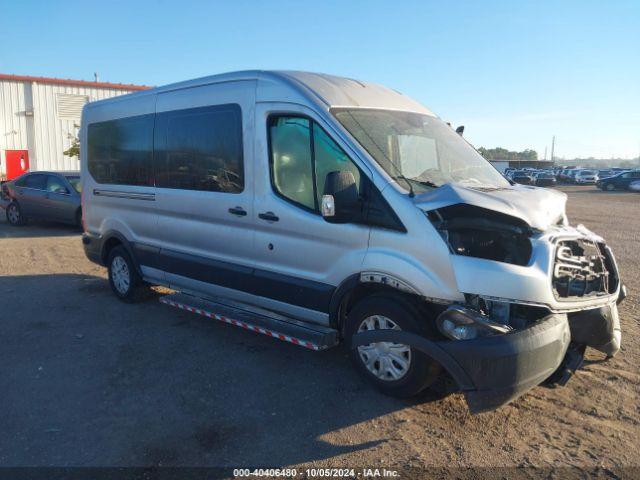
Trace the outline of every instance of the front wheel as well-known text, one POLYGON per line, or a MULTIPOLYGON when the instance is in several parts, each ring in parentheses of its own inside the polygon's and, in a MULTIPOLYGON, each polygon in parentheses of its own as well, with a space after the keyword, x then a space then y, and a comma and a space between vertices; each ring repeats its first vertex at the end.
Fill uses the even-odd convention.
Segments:
MULTIPOLYGON (((389 342, 378 342, 351 349, 350 356, 357 369, 382 393, 396 397, 411 397, 421 392, 435 382, 441 370, 440 365, 423 353, 406 345, 389 342)), ((421 319, 417 309, 402 299, 387 295, 375 294, 360 301, 350 312, 345 327, 345 338, 350 339, 358 333, 370 330, 403 330, 424 335, 425 330, 420 324, 427 319, 421 319)))
POLYGON ((26 220, 22 214, 21 208, 18 203, 14 201, 7 206, 6 213, 6 217, 9 224, 13 226, 21 226, 25 224, 26 220))
POLYGON ((120 300, 129 303, 134 303, 141 299, 143 287, 143 283, 129 254, 125 248, 121 246, 117 246, 110 251, 107 262, 109 282, 113 291, 120 300))

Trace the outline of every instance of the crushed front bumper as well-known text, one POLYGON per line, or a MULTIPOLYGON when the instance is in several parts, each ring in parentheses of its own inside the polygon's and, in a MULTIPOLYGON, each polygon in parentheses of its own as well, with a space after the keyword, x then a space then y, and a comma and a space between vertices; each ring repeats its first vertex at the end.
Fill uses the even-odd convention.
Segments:
POLYGON ((454 379, 465 396, 470 412, 475 413, 495 409, 511 401, 545 380, 561 365, 571 339, 569 324, 565 314, 551 314, 535 324, 524 329, 507 334, 462 341, 433 341, 413 333, 402 331, 382 330, 368 331, 356 334, 352 339, 352 347, 383 341, 405 344, 423 352, 441 364, 454 379))
MULTIPOLYGON (((555 382, 563 385, 581 362, 585 347, 589 346, 612 356, 620 349, 621 333, 616 304, 569 314, 559 313, 550 314, 534 324, 511 333, 469 340, 435 341, 410 332, 393 330, 375 330, 362 332, 352 336, 351 348, 378 342, 392 342, 408 345, 424 353, 439 363, 449 373, 465 396, 470 412, 476 413, 495 409, 513 400, 554 375, 555 382)), ((622 286, 618 303, 624 299, 627 290, 622 286)))
POLYGON ((542 382, 552 375, 561 364, 564 358, 571 339, 569 324, 565 314, 551 314, 530 327, 508 334, 463 341, 439 342, 444 350, 466 372, 474 388, 463 389, 469 408, 473 413, 494 409, 511 401, 542 382))

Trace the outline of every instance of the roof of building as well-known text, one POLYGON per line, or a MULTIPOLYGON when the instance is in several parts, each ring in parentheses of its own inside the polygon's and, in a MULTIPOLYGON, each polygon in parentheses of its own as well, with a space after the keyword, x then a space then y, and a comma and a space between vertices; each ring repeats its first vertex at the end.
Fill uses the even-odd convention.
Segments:
POLYGON ((4 74, 0 73, 0 80, 42 83, 47 84, 74 86, 93 88, 105 88, 131 91, 136 90, 145 90, 153 87, 142 85, 102 82, 68 79, 22 75, 4 74))

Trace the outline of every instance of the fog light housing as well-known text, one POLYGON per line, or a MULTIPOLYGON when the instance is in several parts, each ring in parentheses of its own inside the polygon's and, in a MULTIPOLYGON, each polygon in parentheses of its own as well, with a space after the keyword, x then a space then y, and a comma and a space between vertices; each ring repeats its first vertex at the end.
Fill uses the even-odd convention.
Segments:
POLYGON ((456 340, 468 340, 487 336, 507 333, 513 330, 510 326, 498 323, 492 320, 487 316, 477 311, 458 305, 453 305, 448 308, 437 317, 436 322, 438 328, 442 334, 451 339, 456 340))

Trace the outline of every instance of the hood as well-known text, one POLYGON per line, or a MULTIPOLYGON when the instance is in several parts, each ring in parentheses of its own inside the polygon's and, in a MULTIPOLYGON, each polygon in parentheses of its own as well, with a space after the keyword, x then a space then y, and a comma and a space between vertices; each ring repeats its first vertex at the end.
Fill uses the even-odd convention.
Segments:
POLYGON ((543 231, 556 224, 564 216, 567 197, 564 193, 542 188, 517 185, 506 187, 493 187, 465 185, 461 183, 448 183, 432 191, 417 195, 413 200, 416 205, 424 211, 428 211, 456 204, 467 204, 491 210, 522 219, 531 227, 543 231))

